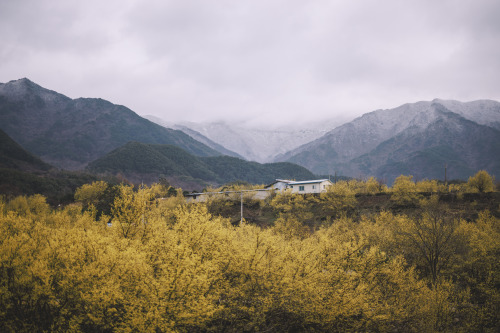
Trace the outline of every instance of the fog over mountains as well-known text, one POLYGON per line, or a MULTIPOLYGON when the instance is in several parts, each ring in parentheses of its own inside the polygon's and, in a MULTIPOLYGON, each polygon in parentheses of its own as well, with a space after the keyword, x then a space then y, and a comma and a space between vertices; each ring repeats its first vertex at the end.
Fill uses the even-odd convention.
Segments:
POLYGON ((176 129, 180 130, 211 147, 220 151, 213 143, 217 144, 248 160, 263 163, 271 162, 275 161, 276 157, 322 136, 332 129, 341 124, 340 122, 333 119, 327 121, 302 123, 297 123, 293 125, 282 126, 254 127, 243 124, 239 124, 226 122, 211 122, 205 123, 183 122, 178 124, 169 122, 153 116, 146 116, 146 118, 168 128, 176 129))
MULTIPOLYGON (((282 127, 258 128, 222 122, 172 124, 167 120, 151 117, 144 119, 128 108, 97 98, 84 98, 72 99, 53 91, 43 88, 27 79, 20 79, 0 85, 0 129, 31 153, 60 168, 81 170, 89 163, 132 141, 150 144, 167 144, 176 146, 195 156, 212 156, 225 155, 256 162, 291 162, 304 167, 318 175, 334 174, 361 178, 373 176, 391 183, 399 174, 412 174, 418 179, 427 178, 444 179, 446 165, 447 179, 465 179, 483 168, 500 179, 500 102, 488 100, 480 100, 465 103, 438 99, 407 104, 391 109, 373 111, 342 125, 334 119, 282 127)), ((124 165, 122 161, 114 165, 124 165)))

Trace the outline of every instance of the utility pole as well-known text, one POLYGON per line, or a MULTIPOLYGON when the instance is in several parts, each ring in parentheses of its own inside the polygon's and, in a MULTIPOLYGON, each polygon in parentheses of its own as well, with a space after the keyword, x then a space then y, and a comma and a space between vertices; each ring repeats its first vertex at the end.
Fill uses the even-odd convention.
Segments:
POLYGON ((241 190, 240 194, 241 214, 240 224, 244 223, 243 222, 243 190, 241 190))
POLYGON ((272 193, 271 190, 265 189, 254 189, 252 190, 241 190, 227 191, 213 192, 193 193, 192 195, 196 196, 201 195, 222 194, 226 194, 226 195, 230 193, 237 194, 239 191, 240 195, 240 222, 243 222, 243 193, 246 192, 263 192, 272 193))
MULTIPOLYGON (((142 215, 142 224, 144 225, 145 223, 144 214, 146 206, 146 202, 145 201, 143 210, 142 215)), ((144 184, 142 180, 141 183, 141 189, 144 189, 144 184)))

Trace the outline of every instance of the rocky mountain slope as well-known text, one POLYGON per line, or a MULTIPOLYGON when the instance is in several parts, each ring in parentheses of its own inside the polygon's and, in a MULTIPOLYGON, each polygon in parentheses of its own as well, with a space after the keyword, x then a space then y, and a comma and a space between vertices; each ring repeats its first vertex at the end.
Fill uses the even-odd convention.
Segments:
POLYGON ((500 103, 486 100, 463 103, 455 101, 445 101, 436 99, 430 102, 421 102, 403 105, 397 108, 388 110, 378 110, 364 115, 329 132, 321 138, 302 146, 283 155, 278 160, 296 163, 305 167, 316 173, 337 173, 353 177, 374 176, 385 179, 390 183, 400 174, 411 174, 423 178, 444 178, 444 165, 448 167, 448 178, 466 178, 479 169, 485 169, 496 176, 500 176, 500 103))
POLYGON ((165 128, 143 118, 124 106, 116 105, 102 99, 86 98, 71 99, 56 92, 44 88, 25 78, 0 85, 0 128, 27 150, 40 157, 45 161, 57 167, 73 170, 82 168, 89 162, 130 141, 138 141, 147 143, 170 144, 178 146, 195 155, 202 156, 209 156, 220 155, 217 151, 195 140, 181 131, 165 128))

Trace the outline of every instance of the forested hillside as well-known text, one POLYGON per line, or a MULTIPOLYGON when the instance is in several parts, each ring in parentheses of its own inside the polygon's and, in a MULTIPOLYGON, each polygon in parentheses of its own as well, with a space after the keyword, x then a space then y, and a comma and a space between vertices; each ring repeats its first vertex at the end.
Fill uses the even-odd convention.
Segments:
POLYGON ((215 197, 208 203, 186 204, 179 190, 156 184, 150 187, 113 186, 102 181, 82 186, 75 193, 76 203, 55 209, 46 204, 43 195, 23 196, 0 201, 0 322, 1 332, 65 331, 86 332, 122 331, 155 332, 288 332, 495 332, 499 330, 500 282, 500 202, 492 177, 482 170, 463 184, 440 184, 434 181, 415 182, 408 176, 399 176, 391 189, 373 180, 338 182, 325 193, 307 196, 285 192, 276 194, 265 201, 257 201, 246 195, 243 208, 269 212, 270 222, 264 227, 246 221, 236 223, 218 213, 232 205, 232 198, 215 197), (376 203, 379 197, 388 197, 387 210, 379 210, 378 204, 359 210, 360 201, 371 197, 376 203))
POLYGON ((8 136, 5 132, 0 129, 0 168, 7 168, 31 171, 46 171, 52 168, 52 167, 35 156, 28 152, 8 136))
POLYGON ((148 183, 157 182, 160 177, 168 179, 170 183, 177 185, 184 184, 183 189, 190 189, 185 186, 193 187, 199 190, 211 184, 216 185, 240 180, 258 184, 269 183, 278 178, 286 178, 302 180, 315 178, 313 174, 303 167, 290 163, 279 163, 261 164, 254 162, 250 162, 237 158, 228 156, 200 157, 194 156, 179 148, 171 145, 159 145, 131 142, 109 153, 103 157, 89 164, 87 169, 92 172, 99 173, 121 174, 131 181, 148 183))
MULTIPOLYGON (((79 172, 73 172, 58 170, 27 151, 14 141, 4 132, 0 129, 0 195, 4 195, 8 197, 14 197, 20 195, 26 195, 43 194, 51 204, 55 205, 72 202, 74 193, 76 189, 86 183, 98 180, 99 178, 91 174, 79 172)), ((108 182, 111 177, 107 177, 108 182)))

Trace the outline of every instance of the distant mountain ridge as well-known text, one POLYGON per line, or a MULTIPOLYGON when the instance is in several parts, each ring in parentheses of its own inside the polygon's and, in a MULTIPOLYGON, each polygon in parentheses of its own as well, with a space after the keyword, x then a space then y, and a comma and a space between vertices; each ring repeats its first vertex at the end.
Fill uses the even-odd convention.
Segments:
POLYGON ((172 184, 186 188, 195 187, 199 189, 208 184, 219 184, 240 180, 258 184, 267 183, 281 177, 295 179, 310 179, 315 176, 308 170, 300 166, 290 163, 281 163, 261 164, 254 162, 249 162, 238 158, 227 156, 197 157, 177 147, 170 145, 147 144, 135 142, 130 142, 118 148, 89 164, 87 170, 96 173, 122 174, 130 180, 138 182, 142 180, 146 182, 155 182, 161 177, 168 179, 172 184))
MULTIPOLYGON (((168 122, 153 116, 146 116, 146 118, 168 128, 178 129, 198 140, 221 152, 224 151, 209 143, 211 142, 232 152, 250 161, 256 161, 260 163, 273 162, 277 156, 281 155, 293 149, 320 137, 341 123, 340 120, 332 119, 325 121, 318 122, 298 123, 294 125, 281 125, 276 128, 249 126, 222 121, 202 123, 189 122, 173 123, 168 122)), ((235 155, 225 152, 226 155, 234 156, 235 155)))
POLYGON ((130 141, 139 141, 148 143, 171 144, 178 146, 193 154, 201 156, 210 156, 221 155, 217 151, 195 140, 181 131, 165 128, 143 118, 124 106, 116 105, 102 99, 86 98, 71 99, 61 94, 44 88, 26 79, 20 79, 0 85, 0 128, 27 150, 57 167, 74 170, 83 168, 89 162, 130 141))
POLYGON ((285 154, 276 160, 293 162, 306 167, 316 173, 332 174, 336 172, 343 175, 355 177, 364 176, 375 176, 391 182, 400 174, 410 174, 423 178, 443 178, 445 163, 448 168, 448 179, 455 178, 465 179, 479 169, 485 169, 498 177, 500 172, 500 102, 486 100, 463 103, 455 101, 445 101, 437 99, 430 102, 421 102, 406 104, 394 109, 373 111, 334 129, 322 137, 285 154))
POLYGON ((154 116, 149 115, 143 117, 155 123, 164 127, 179 130, 185 133, 190 136, 194 139, 198 141, 219 152, 224 155, 245 159, 244 157, 237 153, 232 151, 213 141, 208 138, 200 133, 188 127, 182 125, 178 125, 170 124, 160 118, 154 116))

